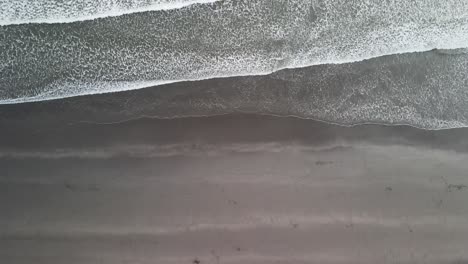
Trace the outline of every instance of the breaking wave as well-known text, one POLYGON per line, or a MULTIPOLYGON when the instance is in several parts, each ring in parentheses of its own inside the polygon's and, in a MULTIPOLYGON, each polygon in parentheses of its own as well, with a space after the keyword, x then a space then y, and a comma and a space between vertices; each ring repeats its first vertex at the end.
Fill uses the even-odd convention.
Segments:
POLYGON ((161 10, 166 10, 182 8, 194 4, 201 4, 214 2, 219 0, 121 0, 48 0, 0 0, 0 25, 22 24, 35 23, 69 23, 78 21, 91 20, 99 18, 112 17, 134 13, 161 10))

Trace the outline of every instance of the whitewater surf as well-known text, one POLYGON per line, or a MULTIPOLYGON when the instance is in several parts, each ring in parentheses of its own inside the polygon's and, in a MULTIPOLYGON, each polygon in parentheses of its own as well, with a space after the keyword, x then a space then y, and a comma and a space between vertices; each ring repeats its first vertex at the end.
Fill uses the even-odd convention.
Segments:
MULTIPOLYGON (((285 2, 256 0, 243 2, 233 1, 224 1, 187 6, 183 8, 132 14, 64 24, 34 24, 8 25, 0 27, 0 104, 29 102, 137 89, 172 82, 223 77, 267 74, 281 69, 303 67, 313 65, 354 62, 385 55, 425 51, 437 48, 447 50, 466 47, 468 42, 468 6, 466 2, 454 0, 434 3, 425 1, 410 3, 406 1, 360 1, 351 3, 347 1, 291 1, 285 2)), ((22 5, 27 13, 34 13, 34 6, 22 5)), ((10 1, 0 5, 6 10, 5 6, 14 5, 10 1)), ((170 1, 153 2, 161 5, 170 1)), ((10 16, 21 16, 9 11, 10 16)))

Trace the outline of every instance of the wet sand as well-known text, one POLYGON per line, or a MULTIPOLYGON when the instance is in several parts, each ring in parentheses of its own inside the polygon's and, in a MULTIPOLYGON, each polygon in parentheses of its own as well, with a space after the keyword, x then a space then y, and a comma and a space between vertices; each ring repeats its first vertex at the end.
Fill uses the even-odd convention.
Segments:
POLYGON ((228 115, 215 117, 172 119, 168 120, 144 119, 116 124, 64 124, 51 127, 27 127, 27 123, 16 126, 4 122, 1 126, 4 135, 0 141, 0 259, 2 263, 303 263, 465 263, 468 258, 466 251, 468 244, 468 177, 467 129, 428 131, 403 126, 389 127, 372 125, 347 128, 308 120, 250 115, 228 115))

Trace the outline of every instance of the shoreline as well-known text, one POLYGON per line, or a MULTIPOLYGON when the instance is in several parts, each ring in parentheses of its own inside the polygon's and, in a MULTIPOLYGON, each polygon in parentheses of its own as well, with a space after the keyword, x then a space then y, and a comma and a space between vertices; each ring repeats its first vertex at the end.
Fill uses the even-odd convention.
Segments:
POLYGON ((280 142, 296 142, 310 146, 317 146, 341 142, 381 144, 386 145, 406 145, 434 149, 452 150, 458 152, 468 152, 468 128, 460 128, 444 130, 425 130, 407 126, 362 125, 347 127, 311 120, 288 117, 282 117, 248 114, 226 114, 226 115, 206 117, 191 117, 175 119, 158 119, 144 118, 121 123, 109 124, 81 123, 70 124, 58 122, 52 125, 48 123, 42 124, 39 119, 29 124, 27 120, 14 124, 0 120, 0 125, 3 135, 0 139, 0 146, 5 149, 49 149, 83 147, 90 147, 97 148, 121 144, 134 145, 143 145, 147 144, 156 146, 172 144, 231 144, 280 142))

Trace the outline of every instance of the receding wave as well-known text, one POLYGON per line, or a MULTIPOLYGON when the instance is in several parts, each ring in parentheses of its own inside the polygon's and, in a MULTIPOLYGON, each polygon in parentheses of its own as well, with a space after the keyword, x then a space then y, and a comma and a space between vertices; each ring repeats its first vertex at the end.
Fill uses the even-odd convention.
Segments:
POLYGON ((307 1, 303 0, 279 1, 254 0, 250 1, 219 1, 209 5, 192 5, 186 8, 133 14, 119 17, 63 24, 32 24, 0 26, 0 104, 20 103, 137 89, 166 83, 222 77, 268 74, 284 68, 295 68, 315 65, 354 62, 386 55, 430 50, 435 48, 448 50, 466 47, 468 42, 468 2, 455 0, 439 1, 417 1, 395 0, 391 1, 369 0, 350 1, 340 0, 307 1))
POLYGON ((395 125, 404 124, 426 129, 443 129, 468 127, 468 74, 468 53, 448 54, 437 51, 391 55, 353 63, 320 65, 303 68, 287 69, 263 76, 248 76, 212 79, 199 81, 172 83, 146 89, 69 98, 30 104, 4 105, 0 107, 0 118, 27 119, 31 122, 48 123, 45 119, 51 118, 55 121, 71 122, 84 121, 102 123, 112 123, 144 117, 162 118, 166 119, 196 116, 211 116, 232 113, 252 113, 279 116, 292 116, 309 119, 314 119, 349 126, 366 123, 395 125))
POLYGON ((77 21, 91 20, 99 18, 112 17, 134 13, 150 11, 175 9, 185 7, 194 4, 212 3, 219 0, 33 0, 0 0, 0 25, 22 24, 33 23, 69 23, 77 21))

